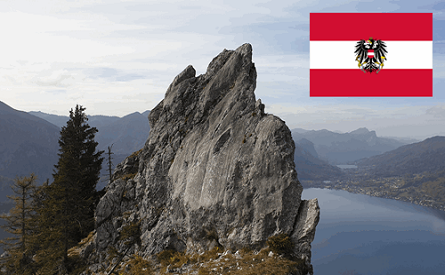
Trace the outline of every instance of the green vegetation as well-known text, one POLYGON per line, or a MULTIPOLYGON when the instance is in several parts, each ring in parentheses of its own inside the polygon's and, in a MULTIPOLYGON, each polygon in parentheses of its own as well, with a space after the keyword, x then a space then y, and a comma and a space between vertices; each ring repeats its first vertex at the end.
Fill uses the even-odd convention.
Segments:
POLYGON ((34 249, 34 238, 35 234, 34 225, 34 215, 32 205, 32 199, 31 195, 35 188, 36 178, 32 173, 30 177, 17 178, 12 186, 11 186, 15 196, 8 196, 14 203, 14 207, 10 209, 9 214, 4 214, 0 216, 0 218, 5 220, 6 224, 2 226, 5 231, 14 235, 14 236, 1 241, 0 243, 5 246, 5 251, 7 252, 7 256, 0 259, 0 267, 8 274, 33 274, 36 268, 32 260, 34 249))
POLYGON ((95 225, 94 213, 99 197, 96 187, 103 159, 101 155, 103 151, 96 152, 97 143, 94 139, 97 129, 91 127, 86 123, 88 119, 84 113, 85 108, 77 105, 75 109, 70 111, 70 118, 66 126, 62 127, 59 140, 59 160, 55 167, 54 180, 50 185, 48 181, 40 187, 34 187, 35 176, 17 180, 17 186, 20 196, 10 198, 16 202, 16 206, 10 216, 1 216, 9 223, 11 231, 15 237, 3 241, 15 260, 11 262, 5 261, 4 270, 9 274, 79 274, 84 266, 78 252, 70 250, 92 231, 95 225), (9 219, 15 215, 19 215, 14 220, 9 219))
POLYGON ((94 229, 94 215, 96 196, 96 188, 103 159, 101 155, 104 151, 96 152, 97 142, 93 140, 97 129, 86 124, 87 119, 84 113, 85 108, 77 105, 74 111, 70 110, 70 119, 62 129, 59 141, 60 151, 58 164, 54 167, 58 170, 54 175, 54 182, 50 185, 42 187, 43 196, 39 207, 36 211, 39 217, 38 221, 40 246, 36 256, 37 262, 45 272, 50 273, 55 270, 70 272, 68 254, 68 249, 74 246, 91 231, 94 229))

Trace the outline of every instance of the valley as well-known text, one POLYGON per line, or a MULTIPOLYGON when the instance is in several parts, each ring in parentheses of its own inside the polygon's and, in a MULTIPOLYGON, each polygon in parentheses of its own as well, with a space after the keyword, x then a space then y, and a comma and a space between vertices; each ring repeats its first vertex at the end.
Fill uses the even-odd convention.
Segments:
MULTIPOLYGON (((315 152, 319 154, 318 149, 322 148, 331 157, 338 156, 329 160, 329 165, 342 162, 347 154, 348 165, 339 165, 334 167, 342 167, 341 173, 317 173, 324 176, 320 178, 313 177, 309 178, 305 177, 305 171, 301 170, 302 177, 298 176, 304 188, 320 188, 342 190, 359 194, 404 201, 445 211, 445 164, 444 160, 445 154, 445 137, 439 136, 428 138, 422 141, 409 144, 396 144, 388 139, 379 140, 374 131, 367 131, 367 128, 344 134, 336 134, 325 131, 313 131, 304 133, 311 143, 315 152), (364 151, 371 152, 371 148, 377 148, 375 144, 390 144, 394 145, 393 149, 385 151, 383 147, 379 147, 380 153, 375 152, 362 159, 364 151), (347 146, 347 144, 357 144, 361 143, 361 147, 347 146), (320 138, 327 136, 332 137, 330 141, 320 138), (343 149, 338 150, 340 143, 343 149), (312 133, 311 137, 306 133, 312 133)), ((299 166, 296 161, 297 172, 299 172, 299 166)))
MULTIPOLYGON (((403 141, 394 139, 378 137, 376 133, 365 128, 361 128, 348 133, 337 133, 326 130, 307 130, 295 128, 291 131, 295 144, 294 160, 299 179, 305 188, 311 187, 342 190, 355 193, 409 202, 438 209, 445 211, 445 164, 443 160, 445 155, 445 137, 433 137, 420 142, 407 144, 407 140, 403 141), (340 169, 344 163, 354 164, 357 169, 340 169)), ((13 109, 2 102, 3 124, 12 129, 4 140, 12 144, 9 150, 20 140, 19 148, 23 148, 40 140, 46 141, 42 150, 34 153, 17 150, 3 155, 3 160, 0 164, 0 168, 8 163, 8 169, 0 170, 1 202, 5 203, 5 209, 10 205, 6 195, 10 195, 10 185, 15 175, 25 175, 36 172, 41 180, 51 177, 52 166, 56 159, 58 129, 66 123, 68 117, 35 112, 26 113, 13 109), (28 127, 29 134, 33 139, 21 141, 14 133, 20 134, 24 131, 22 125, 31 125, 37 121, 46 127, 42 133, 43 126, 36 129, 28 127), (32 164, 33 156, 39 156, 40 162, 47 170, 32 164), (51 132, 51 139, 39 137, 49 132, 51 132)), ((147 119, 150 110, 143 113, 133 113, 121 118, 112 116, 89 116, 89 123, 99 129, 97 136, 100 150, 107 150, 107 146, 112 146, 113 168, 133 152, 143 147, 150 130, 147 119)), ((107 164, 105 159, 97 188, 101 189, 108 184, 107 164)))
POLYGON ((337 190, 343 190, 352 193, 360 194, 403 201, 413 203, 418 205, 425 206, 445 211, 445 173, 426 173, 412 175, 383 177, 377 177, 367 173, 365 169, 347 169, 344 176, 336 179, 320 181, 312 180, 301 180, 302 185, 306 188, 319 188, 337 190))

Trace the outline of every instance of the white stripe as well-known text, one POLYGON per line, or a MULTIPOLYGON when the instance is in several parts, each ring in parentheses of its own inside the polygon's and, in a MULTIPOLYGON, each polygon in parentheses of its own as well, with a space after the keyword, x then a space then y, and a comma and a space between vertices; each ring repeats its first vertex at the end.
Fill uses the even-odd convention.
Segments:
MULTIPOLYGON (((433 69, 433 50, 432 41, 384 41, 388 52, 386 55, 387 59, 384 63, 384 69, 433 69)), ((358 41, 310 41, 310 69, 358 69, 358 62, 356 61, 355 48, 358 41)))

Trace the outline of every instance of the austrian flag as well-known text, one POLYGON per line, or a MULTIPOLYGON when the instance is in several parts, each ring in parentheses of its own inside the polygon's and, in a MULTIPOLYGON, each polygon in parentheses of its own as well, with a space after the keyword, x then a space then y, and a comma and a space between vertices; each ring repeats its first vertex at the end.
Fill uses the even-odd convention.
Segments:
POLYGON ((431 97, 433 93, 433 46, 432 13, 310 13, 310 97, 431 97))

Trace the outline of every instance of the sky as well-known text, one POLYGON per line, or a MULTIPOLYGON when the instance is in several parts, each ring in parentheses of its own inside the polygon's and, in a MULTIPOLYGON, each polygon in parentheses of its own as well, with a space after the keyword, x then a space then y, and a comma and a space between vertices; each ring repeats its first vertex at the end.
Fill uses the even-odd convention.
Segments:
POLYGON ((152 109, 163 99, 166 90, 176 75, 192 64, 198 75, 205 73, 208 63, 224 49, 235 49, 246 42, 253 45, 253 58, 257 71, 256 97, 261 98, 266 107, 265 111, 281 117, 291 129, 300 128, 311 130, 326 129, 339 132, 349 132, 361 127, 376 131, 378 136, 403 137, 422 139, 437 135, 445 135, 445 2, 428 0, 420 1, 340 1, 321 0, 283 1, 209 1, 199 0, 177 1, 87 0, 73 1, 47 0, 37 1, 0 1, 0 100, 17 110, 42 112, 66 116, 76 104, 83 105, 89 115, 123 116, 152 109), (433 12, 433 97, 404 98, 348 98, 342 97, 314 98, 309 96, 309 14, 315 12, 433 12))

